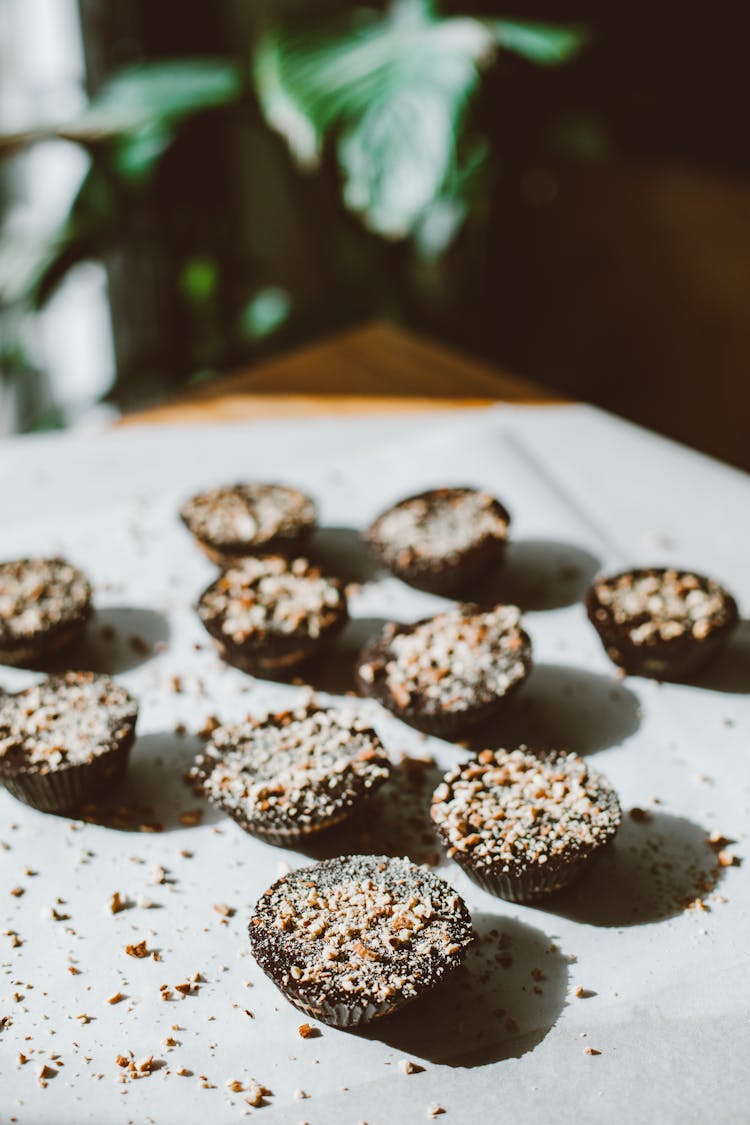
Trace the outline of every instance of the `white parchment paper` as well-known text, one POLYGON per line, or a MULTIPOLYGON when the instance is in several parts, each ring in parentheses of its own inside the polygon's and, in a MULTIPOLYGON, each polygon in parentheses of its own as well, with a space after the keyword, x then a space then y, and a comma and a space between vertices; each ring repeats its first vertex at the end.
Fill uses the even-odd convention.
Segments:
MULTIPOLYGON (((719 664, 696 685, 618 679, 585 618, 579 597, 598 568, 670 560, 714 573, 750 604, 750 485, 739 475, 585 408, 503 409, 457 416, 134 430, 93 438, 68 437, 9 442, 0 452, 0 555, 65 552, 94 578, 99 611, 78 662, 116 673, 142 702, 127 790, 104 824, 39 814, 0 792, 0 969, 0 1120, 32 1124, 233 1122, 246 1114, 265 1122, 385 1124, 426 1120, 430 1105, 444 1108, 446 1122, 747 1121, 748 1115, 750 893, 746 866, 720 867, 706 838, 714 831, 734 840, 727 850, 742 858, 750 800, 750 638, 746 624, 719 664), (395 1019, 358 1036, 321 1026, 319 1037, 302 1040, 296 1030, 302 1019, 258 969, 248 953, 246 926, 254 900, 284 870, 313 860, 259 843, 195 798, 181 781, 208 715, 226 719, 288 706, 307 689, 251 679, 219 663, 191 607, 215 573, 176 519, 180 501, 199 487, 246 478, 281 479, 307 488, 320 501, 322 529, 314 546, 331 567, 358 584, 339 654, 310 674, 321 699, 351 690, 350 664, 359 645, 385 618, 417 619, 445 603, 373 571, 356 535, 380 509, 411 491, 446 483, 478 484, 497 494, 513 512, 513 545, 496 596, 523 606, 535 650, 536 671, 488 740, 558 743, 587 754, 618 788, 624 809, 644 809, 647 817, 626 817, 614 852, 577 888, 536 909, 507 904, 476 888, 444 857, 437 868, 467 898, 482 942, 460 978, 395 1019), (137 1081, 125 1080, 115 1058, 155 1059, 159 1069, 137 1081), (226 1084, 255 1079, 272 1091, 257 1109, 226 1084), (123 948, 144 938, 161 960, 133 960, 123 948), (173 987, 201 973, 196 993, 181 999, 173 987), (130 905, 113 916, 107 905, 114 890, 130 905), (424 1070, 404 1076, 402 1059, 418 1062, 424 1070), (198 826, 180 820, 198 807, 203 812, 198 826)), ((433 860, 438 850, 423 813, 439 772, 466 752, 412 731, 371 702, 346 699, 373 720, 394 758, 434 756, 436 764, 402 772, 358 831, 361 849, 433 860)), ((0 687, 14 691, 32 682, 32 673, 1 668, 0 687)))

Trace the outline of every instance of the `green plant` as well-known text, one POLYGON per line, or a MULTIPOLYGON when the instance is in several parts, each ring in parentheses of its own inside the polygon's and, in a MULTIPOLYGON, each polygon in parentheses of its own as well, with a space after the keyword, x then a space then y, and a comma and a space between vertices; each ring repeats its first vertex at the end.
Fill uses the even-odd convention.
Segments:
MULTIPOLYGON (((506 57, 549 68, 571 60, 587 40, 582 30, 510 20, 442 15, 434 0, 395 0, 384 13, 357 9, 338 19, 268 25, 251 49, 252 65, 245 71, 232 61, 199 59, 152 63, 124 69, 107 83, 78 118, 0 138, 0 156, 44 140, 58 139, 84 146, 90 164, 62 222, 52 230, 6 230, 0 262, 0 363, 17 370, 28 323, 77 261, 105 256, 132 242, 148 249, 154 232, 139 233, 138 212, 184 132, 196 118, 210 116, 219 121, 238 116, 281 133, 299 166, 314 171, 329 155, 338 171, 344 207, 357 215, 374 240, 362 244, 362 253, 371 257, 373 277, 384 260, 376 242, 409 244, 423 261, 437 260, 456 239, 488 181, 497 142, 473 115, 485 72, 506 57)), ((190 331, 180 372, 182 381, 208 374, 284 326, 294 313, 293 296, 257 277, 254 261, 236 261, 237 248, 217 231, 211 215, 198 207, 172 229, 158 251, 168 258, 165 272, 190 331)), ((179 219, 181 200, 173 201, 179 219)))
POLYGON ((441 16, 433 0, 397 0, 385 14, 363 14, 338 26, 301 30, 271 27, 262 38, 254 57, 254 76, 261 107, 268 124, 282 134, 302 167, 316 167, 326 140, 332 135, 343 180, 344 201, 374 232, 387 238, 423 237, 430 228, 443 231, 438 252, 452 239, 469 205, 473 183, 489 157, 488 138, 466 126, 482 74, 505 50, 541 66, 559 65, 573 58, 587 39, 582 30, 501 19, 441 16), (445 223, 446 209, 453 212, 453 221, 445 223), (443 222, 433 222, 440 212, 443 222))

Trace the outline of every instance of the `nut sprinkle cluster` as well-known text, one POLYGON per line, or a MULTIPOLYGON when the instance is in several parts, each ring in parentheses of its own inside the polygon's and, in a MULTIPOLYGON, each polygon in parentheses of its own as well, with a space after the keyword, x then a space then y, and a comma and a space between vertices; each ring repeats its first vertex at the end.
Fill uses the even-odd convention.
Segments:
POLYGON ((458 965, 473 939, 471 920, 461 897, 439 877, 407 860, 378 856, 354 856, 326 861, 283 877, 260 898, 249 928, 253 952, 260 965, 295 1004, 329 1022, 344 1023, 380 1015, 399 1007, 435 984, 458 965))
POLYGON ((128 691, 108 677, 90 672, 71 672, 52 677, 20 693, 3 698, 0 702, 0 762, 11 761, 36 767, 41 773, 64 765, 81 765, 110 750, 119 741, 131 733, 137 715, 137 704, 128 691))
POLYGON ((316 508, 312 499, 296 489, 274 484, 238 484, 233 486, 217 488, 195 495, 183 505, 180 513, 183 521, 197 538, 215 546, 236 547, 239 551, 262 549, 272 543, 279 548, 285 539, 291 542, 298 540, 302 531, 310 530, 316 522, 316 508))
POLYGON ((79 622, 90 610, 92 591, 88 580, 79 569, 61 558, 33 558, 0 563, 0 647, 35 638, 38 634, 79 622))
POLYGON ((496 500, 487 493, 467 488, 437 490, 407 499, 390 509, 377 519, 369 534, 383 557, 403 567, 425 557, 445 560, 464 553, 486 539, 506 540, 509 517, 496 500))
POLYGON ((731 611, 724 590, 715 582, 689 572, 666 569, 628 572, 596 582, 594 586, 595 595, 602 608, 599 612, 619 626, 627 627, 632 645, 645 645, 689 635, 701 642, 714 628, 722 627, 728 622, 731 611))
MULTIPOLYGON (((423 708, 462 712, 507 693, 511 687, 525 678, 528 668, 528 640, 520 627, 521 612, 517 607, 500 605, 487 612, 471 612, 471 607, 459 607, 437 615, 414 626, 395 629, 387 643, 384 658, 385 685, 399 707, 408 708, 416 697, 423 708)), ((372 683, 379 670, 377 662, 364 663, 359 667, 359 675, 367 683, 372 683)))
POLYGON ((191 779, 208 799, 225 810, 250 831, 295 835, 345 818, 357 800, 378 788, 390 776, 389 762, 377 734, 366 725, 335 710, 321 710, 312 706, 292 712, 285 712, 260 721, 249 719, 239 725, 218 728, 191 771, 191 779))
POLYGON ((472 867, 497 867, 508 873, 585 855, 612 839, 622 817, 616 795, 604 778, 590 770, 583 759, 572 753, 554 753, 541 757, 525 748, 511 750, 483 750, 476 758, 451 770, 433 795, 431 816, 452 857, 469 856, 472 867))
POLYGON ((199 616, 207 627, 216 622, 221 634, 235 644, 241 644, 250 638, 270 634, 302 634, 315 639, 338 619, 345 604, 345 595, 339 582, 322 574, 319 568, 303 558, 289 560, 279 555, 243 559, 225 570, 221 577, 204 592, 198 607, 199 616))

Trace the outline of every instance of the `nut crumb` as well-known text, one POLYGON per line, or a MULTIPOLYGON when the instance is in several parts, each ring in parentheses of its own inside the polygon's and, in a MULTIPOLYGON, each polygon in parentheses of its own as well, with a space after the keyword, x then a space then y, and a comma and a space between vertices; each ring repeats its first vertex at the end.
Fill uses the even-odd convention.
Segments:
POLYGON ((119 991, 117 991, 111 995, 107 999, 107 1004, 113 1005, 121 1002, 124 998, 123 994, 119 991))
POLYGON ((272 1093, 270 1089, 255 1081, 251 1081, 247 1087, 248 1097, 245 1099, 248 1104, 254 1107, 258 1107, 264 1104, 264 1098, 272 1093))
POLYGON ((304 1023, 298 1026, 298 1033, 301 1038, 306 1039, 318 1037, 322 1034, 319 1029, 311 1026, 309 1023, 304 1023))
POLYGON ((424 1067, 408 1059, 402 1059, 399 1063, 400 1068, 405 1075, 409 1075, 424 1072, 424 1067))
POLYGON ((601 1051, 595 1048, 589 1046, 584 1049, 584 1053, 591 1056, 596 1056, 601 1055, 601 1051))
POLYGON ((124 947, 126 954, 137 959, 142 959, 149 956, 149 951, 145 940, 141 940, 139 943, 128 944, 124 947))
POLYGON ((203 817, 203 810, 197 807, 196 809, 188 810, 183 813, 179 816, 180 823, 186 826, 192 827, 200 825, 203 817))

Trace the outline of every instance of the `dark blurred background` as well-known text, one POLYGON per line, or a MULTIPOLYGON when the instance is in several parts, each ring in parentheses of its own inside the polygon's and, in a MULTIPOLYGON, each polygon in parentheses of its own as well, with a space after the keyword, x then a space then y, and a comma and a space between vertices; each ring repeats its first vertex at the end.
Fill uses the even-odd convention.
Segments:
POLYGON ((444 3, 415 0, 369 5, 231 0, 0 0, 0 432, 91 423, 369 318, 388 318, 577 397, 591 401, 750 469, 750 201, 745 45, 739 14, 637 3, 444 3))

